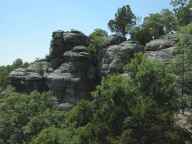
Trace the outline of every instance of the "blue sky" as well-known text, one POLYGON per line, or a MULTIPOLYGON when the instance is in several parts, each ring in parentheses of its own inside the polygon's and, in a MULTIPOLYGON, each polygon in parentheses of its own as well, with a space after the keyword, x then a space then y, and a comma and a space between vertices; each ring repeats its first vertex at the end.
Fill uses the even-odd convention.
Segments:
POLYGON ((78 29, 87 34, 91 33, 95 28, 102 28, 108 31, 107 24, 108 20, 113 17, 117 9, 123 5, 130 4, 132 9, 136 16, 143 17, 153 12, 157 12, 165 8, 169 8, 169 0, 0 0, 0 65, 6 64, 10 64, 17 58, 21 58, 25 61, 31 61, 37 58, 41 58, 48 54, 49 50, 50 41, 52 32, 59 29, 65 30, 69 30, 72 28, 78 29))

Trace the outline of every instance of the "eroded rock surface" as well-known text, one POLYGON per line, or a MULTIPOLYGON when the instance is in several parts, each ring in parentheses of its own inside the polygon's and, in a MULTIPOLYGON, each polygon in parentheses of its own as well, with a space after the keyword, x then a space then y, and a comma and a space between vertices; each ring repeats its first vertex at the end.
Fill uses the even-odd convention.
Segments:
POLYGON ((107 47, 102 60, 101 73, 104 75, 111 73, 121 73, 123 70, 123 66, 128 63, 128 61, 135 53, 139 52, 143 52, 143 50, 142 46, 135 42, 129 41, 124 41, 124 42, 118 45, 114 45, 107 47))
POLYGON ((11 72, 9 76, 10 84, 15 87, 17 91, 24 92, 30 92, 34 90, 41 91, 49 91, 53 93, 56 97, 56 105, 60 108, 64 110, 70 109, 75 103, 79 102, 80 99, 86 98, 90 98, 90 92, 95 89, 96 85, 100 82, 101 78, 107 74, 120 73, 124 76, 126 76, 129 74, 123 70, 125 64, 127 64, 134 54, 139 52, 143 52, 148 58, 162 60, 161 61, 172 59, 174 55, 174 49, 176 41, 175 36, 166 36, 158 40, 154 40, 150 42, 146 45, 145 49, 140 45, 136 42, 132 41, 126 41, 126 39, 118 35, 113 35, 109 37, 109 40, 107 45, 98 50, 102 52, 95 56, 91 55, 88 49, 89 39, 86 35, 78 31, 73 31, 67 32, 61 31, 57 31, 52 33, 52 38, 50 52, 49 56, 44 60, 35 61, 26 68, 20 68, 15 70, 11 72))
POLYGON ((11 85, 15 87, 17 91, 25 91, 29 92, 35 90, 40 91, 44 91, 48 90, 48 88, 46 82, 45 75, 47 74, 48 70, 48 63, 44 61, 45 62, 38 61, 40 62, 35 62, 30 65, 29 67, 25 68, 19 68, 11 72, 9 76, 9 80, 11 85))
POLYGON ((153 40, 146 44, 145 49, 145 51, 155 51, 168 48, 173 47, 176 43, 176 34, 168 34, 162 37, 163 38, 153 40))
POLYGON ((64 55, 65 62, 61 64, 61 66, 54 71, 55 72, 49 74, 47 78, 49 87, 54 93, 56 95, 59 97, 60 101, 65 102, 75 103, 79 101, 82 98, 84 98, 88 96, 90 91, 94 88, 95 84, 95 68, 93 64, 92 63, 91 57, 86 47, 84 46, 77 46, 70 50, 65 52, 64 55))
POLYGON ((166 61, 171 59, 174 58, 174 50, 176 47, 176 34, 169 34, 164 36, 160 39, 153 40, 146 44, 145 49, 145 56, 146 56, 151 59, 154 59, 162 61, 166 61))
POLYGON ((53 32, 52 37, 50 50, 50 54, 52 66, 53 68, 57 68, 60 64, 64 62, 63 53, 71 49, 75 46, 80 45, 87 46, 89 41, 89 38, 85 35, 82 33, 78 31, 74 31, 66 32, 59 30, 60 31, 53 32))

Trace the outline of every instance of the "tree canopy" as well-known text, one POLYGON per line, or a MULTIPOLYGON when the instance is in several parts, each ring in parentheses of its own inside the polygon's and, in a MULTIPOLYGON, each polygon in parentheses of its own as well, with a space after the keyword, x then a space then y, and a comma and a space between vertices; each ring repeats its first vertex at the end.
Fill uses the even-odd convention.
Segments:
POLYGON ((123 6, 123 7, 118 9, 115 15, 115 18, 110 20, 109 19, 108 25, 111 31, 114 32, 122 34, 124 37, 129 31, 130 33, 130 29, 136 24, 136 17, 132 11, 129 5, 125 5, 127 6, 123 6))

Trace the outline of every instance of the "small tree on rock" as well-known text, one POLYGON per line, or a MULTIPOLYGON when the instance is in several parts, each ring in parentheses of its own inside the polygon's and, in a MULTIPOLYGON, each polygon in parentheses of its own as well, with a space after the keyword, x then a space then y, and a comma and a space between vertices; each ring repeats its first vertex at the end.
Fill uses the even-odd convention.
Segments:
POLYGON ((115 18, 110 20, 109 19, 108 25, 111 31, 114 32, 122 34, 123 36, 127 36, 126 35, 130 30, 132 26, 136 24, 136 17, 132 11, 129 5, 127 5, 120 8, 119 8, 115 15, 115 18))

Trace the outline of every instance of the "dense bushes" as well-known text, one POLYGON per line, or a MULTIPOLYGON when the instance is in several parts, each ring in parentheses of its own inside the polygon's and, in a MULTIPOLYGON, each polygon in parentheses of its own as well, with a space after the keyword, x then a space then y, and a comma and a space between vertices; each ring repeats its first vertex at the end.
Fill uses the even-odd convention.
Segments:
POLYGON ((54 97, 51 96, 45 93, 32 92, 30 95, 18 93, 11 89, 7 89, 1 96, 0 101, 0 142, 6 144, 19 144, 23 143, 36 144, 57 144, 64 144, 62 143, 71 144, 136 144, 145 143, 150 144, 154 143, 165 144, 180 144, 184 143, 185 136, 183 131, 174 124, 174 116, 178 109, 177 104, 178 103, 177 99, 178 97, 175 89, 176 79, 172 69, 171 69, 159 62, 146 59, 142 54, 140 54, 135 56, 130 63, 125 66, 125 71, 127 71, 128 75, 114 75, 108 76, 102 80, 101 85, 97 86, 96 90, 92 93, 93 99, 92 101, 83 100, 69 111, 66 113, 57 109, 54 104, 54 97))
POLYGON ((131 38, 138 41, 142 44, 144 45, 151 40, 154 39, 160 38, 161 36, 166 34, 177 29, 177 20, 174 14, 170 10, 166 9, 164 9, 159 13, 155 13, 148 15, 150 16, 145 17, 142 25, 137 26, 132 29, 131 34, 131 38))
POLYGON ((0 66, 0 91, 6 88, 8 84, 8 76, 10 72, 17 68, 22 67, 27 67, 28 65, 28 63, 22 63, 24 62, 20 59, 16 59, 13 63, 12 65, 2 66, 0 66))
POLYGON ((39 133, 42 129, 52 125, 57 127, 57 125, 62 126, 62 123, 64 119, 64 113, 56 110, 52 102, 53 101, 52 97, 45 93, 41 94, 37 92, 33 92, 29 95, 30 94, 23 94, 14 92, 12 89, 7 89, 0 97, 0 141, 4 144, 13 144, 13 143, 17 144, 25 142, 30 141, 31 138, 39 133))
POLYGON ((174 113, 178 110, 177 103, 177 96, 175 88, 175 76, 172 71, 159 62, 149 60, 144 58, 143 55, 138 55, 124 68, 128 70, 129 76, 121 75, 117 75, 107 76, 92 94, 95 100, 91 101, 82 101, 70 111, 66 113, 65 126, 61 128, 51 127, 42 131, 37 137, 33 139, 32 144, 42 143, 43 144, 56 143, 85 144, 140 144, 145 143, 150 144, 154 143, 161 144, 180 144, 184 143, 185 136, 183 131, 174 124, 174 113))
POLYGON ((181 27, 179 32, 178 33, 178 40, 177 47, 175 50, 176 57, 175 58, 176 65, 176 69, 178 88, 178 92, 181 98, 180 100, 182 103, 181 108, 187 107, 191 109, 192 105, 192 98, 191 100, 192 92, 191 88, 192 86, 192 57, 191 59, 192 51, 192 26, 190 23, 189 25, 182 27, 181 27))
MULTIPOLYGON (((181 107, 185 108, 188 103, 190 103, 188 108, 191 108, 192 84, 192 40, 192 24, 177 28, 181 23, 177 21, 180 13, 182 10, 178 9, 176 17, 171 11, 165 10, 159 13, 152 14, 144 19, 144 23, 140 26, 135 27, 131 33, 132 39, 137 40, 144 45, 144 44, 152 39, 157 38, 178 28, 178 34, 177 47, 175 51, 176 56, 172 63, 163 63, 145 58, 143 54, 136 55, 128 64, 124 66, 124 74, 115 74, 106 76, 92 93, 92 100, 82 100, 67 113, 57 108, 55 101, 55 97, 45 93, 33 92, 29 94, 15 92, 13 88, 8 87, 7 77, 9 72, 16 68, 28 66, 18 59, 12 65, 0 67, 0 95, 0 144, 185 144, 185 141, 189 139, 191 143, 190 137, 182 128, 175 124, 175 116, 181 107)), ((108 34, 104 30, 96 29, 90 36, 90 42, 88 47, 89 51, 97 62, 99 49, 105 46, 108 40, 108 34)), ((131 30, 126 28, 135 24, 135 17, 128 6, 119 10, 115 17, 116 20, 121 18, 123 11, 127 12, 127 15, 131 14, 130 25, 123 20, 124 22, 113 25, 114 32, 119 32, 125 35, 131 30), (118 29, 118 24, 122 24, 123 29, 118 29)))

